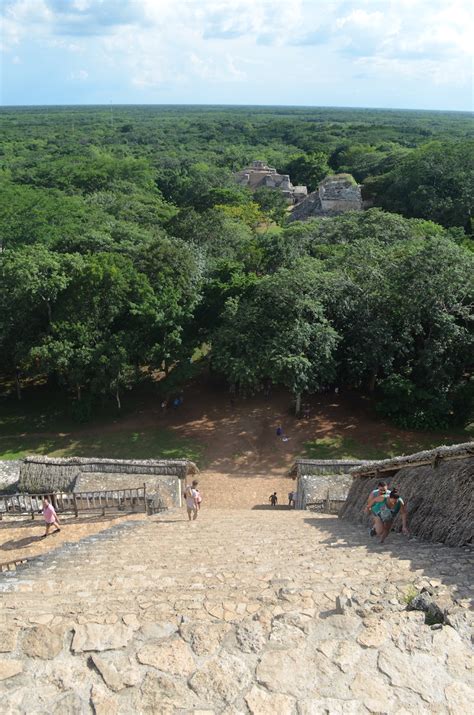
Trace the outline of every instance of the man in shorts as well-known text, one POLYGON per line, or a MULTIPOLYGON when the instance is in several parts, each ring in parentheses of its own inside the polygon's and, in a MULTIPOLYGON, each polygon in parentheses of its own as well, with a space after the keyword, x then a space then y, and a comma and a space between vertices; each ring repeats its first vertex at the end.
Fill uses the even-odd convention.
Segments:
POLYGON ((397 489, 392 489, 389 496, 385 497, 383 501, 382 507, 377 515, 376 522, 377 533, 380 537, 380 544, 384 542, 391 530, 395 518, 400 512, 402 523, 402 533, 408 536, 409 534, 407 523, 407 511, 405 503, 399 494, 397 489), (378 524, 380 521, 380 529, 378 524))
POLYGON ((370 492, 365 511, 371 515, 373 523, 369 533, 371 537, 377 533, 376 526, 378 513, 382 507, 385 496, 386 497, 391 493, 386 482, 382 480, 378 482, 377 488, 370 492))
POLYGON ((199 496, 199 491, 197 490, 198 482, 197 480, 193 480, 192 485, 187 485, 185 489, 185 495, 187 512, 189 521, 197 519, 198 513, 199 504, 198 500, 199 496))

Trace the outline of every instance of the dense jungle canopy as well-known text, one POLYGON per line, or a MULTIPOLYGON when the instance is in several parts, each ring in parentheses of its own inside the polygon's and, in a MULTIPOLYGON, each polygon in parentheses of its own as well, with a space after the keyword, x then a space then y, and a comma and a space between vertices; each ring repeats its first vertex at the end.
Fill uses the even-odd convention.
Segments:
POLYGON ((474 270, 472 207, 474 187, 474 145, 471 114, 460 113, 310 108, 116 106, 4 108, 0 111, 1 190, 0 225, 0 373, 15 377, 19 396, 23 377, 43 376, 68 393, 79 415, 100 399, 117 399, 154 370, 173 371, 177 384, 188 375, 191 357, 205 344, 211 369, 223 377, 231 388, 252 394, 272 383, 286 385, 296 396, 339 384, 374 392, 380 411, 401 425, 427 428, 468 421, 474 394, 472 378, 474 270), (330 173, 350 173, 362 186, 363 196, 372 209, 289 224, 287 207, 278 191, 251 191, 236 185, 232 174, 257 158, 312 190, 330 173))

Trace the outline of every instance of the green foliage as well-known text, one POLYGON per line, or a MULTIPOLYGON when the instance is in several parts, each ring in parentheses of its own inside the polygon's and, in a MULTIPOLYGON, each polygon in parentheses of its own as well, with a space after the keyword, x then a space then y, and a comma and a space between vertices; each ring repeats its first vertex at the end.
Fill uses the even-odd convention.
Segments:
POLYGON ((287 214, 288 203, 280 190, 266 187, 259 187, 254 193, 254 199, 262 211, 273 221, 279 224, 283 222, 287 214))
POLYGON ((270 380, 288 386, 296 395, 332 382, 375 391, 382 412, 401 424, 431 427, 469 420, 472 408, 473 278, 472 218, 473 154, 471 119, 468 114, 309 108, 115 107, 113 127, 108 109, 94 107, 2 109, 0 240, 0 370, 20 387, 24 376, 46 380, 60 388, 80 420, 101 400, 113 400, 118 407, 125 391, 135 387, 145 369, 167 370, 175 383, 186 380, 192 354, 206 341, 212 366, 247 392, 270 380), (253 192, 236 184, 231 173, 260 158, 312 189, 331 171, 351 173, 379 208, 334 217, 287 224, 287 203, 279 191, 264 189, 253 192))
POLYGON ((291 158, 284 168, 284 173, 289 174, 293 184, 298 185, 306 185, 309 192, 316 190, 319 182, 332 172, 329 167, 327 154, 320 152, 316 152, 308 155, 304 154, 291 158))
POLYGON ((368 185, 378 204, 388 210, 397 212, 409 217, 420 217, 430 219, 447 227, 456 226, 470 228, 470 219, 474 198, 474 141, 460 142, 432 142, 415 150, 389 172, 374 180, 368 185))
POLYGON ((262 388, 265 381, 286 385, 296 396, 306 390, 314 391, 334 377, 335 367, 333 354, 339 338, 324 316, 323 306, 318 299, 318 276, 316 267, 309 264, 292 271, 283 269, 257 283, 246 297, 239 299, 231 298, 227 302, 221 327, 216 332, 213 339, 213 364, 215 369, 223 373, 231 384, 238 385, 243 392, 254 392, 262 388))

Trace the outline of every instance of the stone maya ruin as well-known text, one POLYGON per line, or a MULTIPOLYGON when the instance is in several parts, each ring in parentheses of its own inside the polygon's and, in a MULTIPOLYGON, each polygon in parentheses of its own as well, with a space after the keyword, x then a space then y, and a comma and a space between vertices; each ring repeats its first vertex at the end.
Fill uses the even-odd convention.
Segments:
POLYGON ((0 465, 0 526, 23 519, 24 526, 36 522, 34 495, 50 494, 60 510, 74 502, 76 514, 62 515, 64 533, 82 519, 92 530, 78 539, 66 537, 48 552, 14 563, 3 549, 0 582, 0 713, 132 713, 294 715, 372 713, 466 713, 471 711, 473 690, 472 656, 473 500, 474 442, 379 461, 297 460, 286 481, 296 495, 296 507, 243 509, 238 505, 203 509, 197 521, 188 523, 181 509, 183 486, 200 471, 188 460, 128 460, 33 457, 0 465), (411 538, 394 531, 383 547, 367 534, 369 520, 363 509, 368 494, 381 478, 400 489, 407 501, 411 538), (109 524, 102 521, 108 509, 116 516, 109 524))

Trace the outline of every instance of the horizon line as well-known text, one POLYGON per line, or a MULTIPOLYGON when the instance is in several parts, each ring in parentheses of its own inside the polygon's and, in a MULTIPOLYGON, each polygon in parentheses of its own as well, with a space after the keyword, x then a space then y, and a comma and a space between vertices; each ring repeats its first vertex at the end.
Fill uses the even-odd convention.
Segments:
POLYGON ((433 108, 429 109, 416 107, 390 107, 350 105, 309 105, 287 104, 245 104, 223 103, 149 103, 125 102, 113 103, 91 103, 69 104, 64 103, 26 104, 0 104, 0 110, 28 108, 30 109, 47 107, 56 108, 68 107, 81 108, 106 107, 104 108, 117 107, 213 107, 265 109, 277 108, 296 109, 324 109, 385 111, 459 113, 466 114, 474 114, 474 109, 447 109, 433 108))

